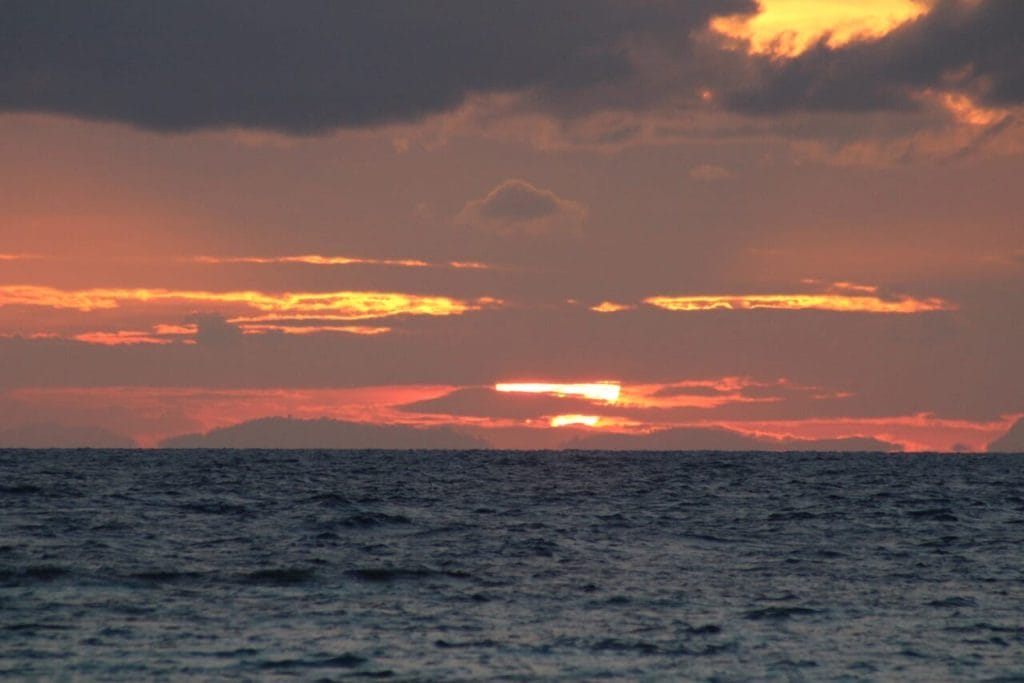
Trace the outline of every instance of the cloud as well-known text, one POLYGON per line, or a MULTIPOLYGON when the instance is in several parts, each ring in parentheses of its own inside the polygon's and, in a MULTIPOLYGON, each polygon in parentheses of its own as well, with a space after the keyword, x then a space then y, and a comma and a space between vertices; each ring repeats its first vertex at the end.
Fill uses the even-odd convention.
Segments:
POLYGON ((244 310, 255 310, 277 319, 286 318, 316 317, 320 319, 355 320, 404 315, 421 315, 436 316, 457 315, 499 303, 495 299, 483 298, 474 302, 457 300, 448 297, 372 291, 294 292, 225 291, 175 290, 156 288, 97 288, 81 290, 71 290, 35 285, 0 285, 0 306, 38 306, 59 309, 72 309, 84 312, 118 308, 132 304, 154 305, 160 303, 229 306, 244 310))
POLYGON ((277 448, 300 449, 469 449, 488 448, 489 444, 485 441, 447 427, 420 428, 401 425, 375 425, 326 419, 306 420, 277 417, 270 417, 254 420, 200 434, 191 434, 169 438, 160 443, 160 447, 169 448, 277 448))
POLYGON ((491 388, 471 387, 456 390, 439 397, 418 401, 401 406, 401 410, 412 413, 427 414, 438 414, 456 418, 461 417, 526 420, 538 419, 543 416, 572 412, 587 412, 593 409, 593 403, 579 397, 559 397, 548 394, 522 394, 497 392, 491 388))
POLYGON ((634 3, 618 0, 551 0, 531 4, 450 0, 442 5, 414 0, 380 3, 280 2, 236 0, 163 2, 156 0, 80 4, 58 0, 13 0, 4 3, 4 22, 0 34, 0 108, 10 111, 45 111, 95 119, 116 120, 158 130, 177 131, 208 127, 256 127, 301 134, 417 119, 456 107, 471 93, 527 92, 553 102, 586 90, 598 90, 633 78, 640 65, 630 49, 649 43, 686 47, 714 15, 754 11, 753 0, 696 0, 685 3, 662 2, 634 3))
POLYGON ((833 49, 825 40, 792 60, 764 60, 764 76, 754 87, 730 97, 730 105, 745 113, 760 114, 794 111, 906 111, 922 108, 921 94, 933 90, 967 94, 989 107, 1024 104, 1024 53, 1020 49, 1020 28, 1024 23, 1024 4, 1016 0, 937 0, 929 12, 876 40, 852 42, 833 49))
POLYGON ((236 326, 227 321, 223 316, 216 314, 197 314, 192 316, 185 322, 196 325, 195 341, 202 346, 230 346, 238 343, 242 337, 242 331, 236 326))
MULTIPOLYGON (((255 264, 260 265, 293 264, 320 266, 344 266, 355 265, 386 266, 412 268, 443 268, 484 270, 493 269, 492 265, 471 261, 428 262, 420 259, 365 258, 334 255, 305 254, 301 255, 261 257, 251 256, 212 256, 204 255, 193 257, 194 262, 213 265, 234 264, 255 264)), ((0 260, 4 260, 4 255, 0 253, 0 260)))
POLYGON ((784 310, 814 310, 847 313, 898 314, 912 314, 928 312, 956 310, 956 305, 939 298, 920 299, 908 296, 893 298, 881 298, 875 294, 863 293, 850 294, 830 293, 816 294, 784 294, 657 296, 649 297, 643 301, 652 306, 666 310, 686 312, 718 310, 750 310, 761 309, 784 310))
POLYGON ((586 207, 577 202, 559 197, 552 191, 539 188, 524 180, 510 179, 502 182, 482 198, 469 201, 457 217, 457 222, 464 225, 478 226, 504 234, 576 234, 580 232, 587 215, 586 207))
POLYGON ((716 181, 728 179, 733 177, 733 173, 724 167, 706 164, 702 164, 690 169, 689 176, 695 180, 712 181, 716 181))

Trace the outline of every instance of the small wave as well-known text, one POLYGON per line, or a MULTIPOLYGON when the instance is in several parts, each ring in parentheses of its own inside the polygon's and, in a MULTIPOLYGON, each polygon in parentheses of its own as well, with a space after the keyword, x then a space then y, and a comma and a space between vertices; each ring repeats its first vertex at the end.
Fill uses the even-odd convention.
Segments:
POLYGON ((920 510, 913 510, 906 513, 908 517, 919 519, 926 519, 934 521, 953 522, 959 521, 959 519, 949 507, 942 507, 940 508, 932 508, 920 510))
POLYGON ((360 666, 368 662, 367 658, 351 653, 347 653, 324 659, 300 659, 270 660, 260 663, 260 669, 273 670, 303 668, 352 668, 360 666))
POLYGON ((13 581, 18 582, 26 580, 42 582, 55 580, 68 575, 72 573, 71 569, 64 567, 52 565, 31 565, 18 569, 0 569, 0 581, 13 581))
POLYGON ((749 611, 744 613, 744 617, 751 620, 783 620, 798 616, 804 616, 817 614, 818 610, 802 607, 773 606, 749 611))
POLYGON ((3 630, 17 632, 24 632, 33 633, 37 631, 58 630, 69 630, 74 627, 63 624, 39 623, 16 623, 3 626, 3 630))
POLYGON ((807 520, 815 518, 818 515, 802 510, 796 510, 794 511, 788 511, 774 512, 767 517, 769 521, 807 520))
POLYGON ((16 485, 0 486, 0 494, 9 495, 31 495, 43 493, 45 490, 37 486, 26 484, 14 484, 16 485))
POLYGON ((215 501, 210 502, 206 502, 186 503, 179 506, 179 509, 188 512, 192 512, 202 514, 224 515, 229 514, 245 514, 249 512, 248 508, 242 505, 238 505, 215 501))
POLYGON ((344 496, 336 493, 322 493, 306 498, 307 502, 318 503, 326 507, 344 507, 353 505, 351 500, 344 496))
POLYGON ((337 526, 349 528, 369 528, 387 525, 405 525, 412 524, 412 520, 404 515, 392 515, 384 513, 366 512, 361 512, 336 522, 337 526))
POLYGON ((203 575, 197 572, 187 572, 167 570, 155 570, 135 573, 128 576, 129 578, 142 581, 157 583, 172 582, 197 579, 203 575))
POLYGON ((435 647, 446 649, 480 647, 496 647, 500 644, 495 641, 488 639, 477 641, 454 642, 439 639, 434 642, 435 647))
POLYGON ((367 582, 384 583, 405 580, 413 580, 438 577, 463 579, 470 578, 469 574, 456 571, 439 571, 422 568, 398 568, 379 567, 375 568, 360 568, 347 571, 347 575, 367 582))
POLYGON ((953 607, 977 607, 977 601, 971 597, 952 596, 944 599, 931 601, 927 604, 932 607, 946 608, 953 607))
POLYGON ((278 568, 258 570, 244 575, 242 580, 247 583, 278 585, 302 584, 312 580, 316 574, 314 570, 307 568, 299 567, 287 568, 278 568))
POLYGON ((616 639, 604 639, 593 645, 591 649, 600 652, 606 651, 621 652, 637 652, 643 654, 658 654, 661 650, 656 644, 643 641, 624 641, 616 639))

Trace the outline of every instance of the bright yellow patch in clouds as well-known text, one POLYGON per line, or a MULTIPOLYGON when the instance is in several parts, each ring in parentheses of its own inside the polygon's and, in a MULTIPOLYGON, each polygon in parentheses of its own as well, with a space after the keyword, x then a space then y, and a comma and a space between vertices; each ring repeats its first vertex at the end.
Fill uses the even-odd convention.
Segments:
POLYGON ((554 383, 499 383, 494 386, 495 390, 500 392, 519 393, 545 394, 563 397, 572 396, 577 396, 591 400, 612 403, 617 401, 622 387, 618 383, 608 382, 598 382, 596 383, 562 384, 554 383))
POLYGON ((549 422, 551 427, 576 426, 581 426, 594 427, 598 425, 601 419, 598 416, 571 414, 569 415, 560 415, 552 417, 549 422))
POLYGON ((832 293, 817 294, 710 295, 692 296, 656 296, 645 299, 645 303, 667 310, 689 312, 715 310, 746 310, 763 309, 786 310, 816 310, 855 313, 896 314, 910 314, 934 311, 955 310, 955 305, 938 298, 919 299, 907 296, 891 299, 884 299, 876 295, 862 294, 855 295, 832 293))
POLYGON ((326 314, 333 318, 351 320, 377 318, 399 315, 422 315, 437 316, 456 315, 501 303, 494 299, 486 298, 468 301, 439 296, 427 296, 401 293, 348 291, 330 292, 301 292, 269 293, 254 291, 234 291, 220 292, 185 290, 99 288, 80 290, 69 290, 33 285, 0 286, 0 306, 11 305, 38 306, 87 312, 100 309, 112 309, 131 304, 172 303, 236 306, 274 314, 293 316, 326 314))
POLYGON ((751 52, 779 57, 793 57, 804 51, 823 38, 830 47, 835 47, 857 40, 882 36, 898 26, 927 12, 927 3, 918 0, 760 0, 761 11, 754 16, 744 15, 717 18, 712 23, 712 29, 729 37, 747 42, 751 52))
POLYGON ((609 301, 604 301, 597 305, 591 307, 590 310, 602 313, 613 313, 632 309, 633 307, 627 304, 621 304, 609 301))

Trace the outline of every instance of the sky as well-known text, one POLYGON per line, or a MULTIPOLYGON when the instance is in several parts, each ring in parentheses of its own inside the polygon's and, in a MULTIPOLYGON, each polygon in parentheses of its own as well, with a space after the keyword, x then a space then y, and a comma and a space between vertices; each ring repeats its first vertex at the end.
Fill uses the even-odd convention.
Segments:
POLYGON ((613 447, 790 449, 851 446, 898 450, 983 451, 1024 415, 1024 192, 1024 50, 1024 4, 1016 0, 766 0, 477 2, 468 0, 344 3, 263 0, 95 2, 6 0, 0 28, 0 441, 85 445, 104 436, 145 446, 271 417, 329 421, 380 436, 451 435, 499 448, 613 447))

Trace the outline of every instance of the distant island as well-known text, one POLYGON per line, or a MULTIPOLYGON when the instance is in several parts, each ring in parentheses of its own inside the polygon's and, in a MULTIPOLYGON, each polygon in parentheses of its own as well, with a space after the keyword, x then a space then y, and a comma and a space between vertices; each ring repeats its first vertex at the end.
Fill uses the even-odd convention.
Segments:
POLYGON ((1006 434, 990 443, 986 450, 991 453, 1003 452, 1018 453, 1024 453, 1024 418, 1019 418, 1013 425, 1006 434))
POLYGON ((902 450, 901 445, 866 437, 854 437, 818 440, 757 438, 724 428, 672 428, 644 434, 598 434, 583 436, 565 443, 565 448, 585 450, 670 450, 737 451, 813 451, 836 452, 893 452, 902 450))
POLYGON ((403 425, 376 425, 328 419, 300 419, 281 417, 267 417, 213 430, 206 433, 187 434, 166 439, 158 445, 162 448, 248 448, 281 449, 490 449, 490 444, 482 439, 462 433, 450 427, 415 427, 403 425))

